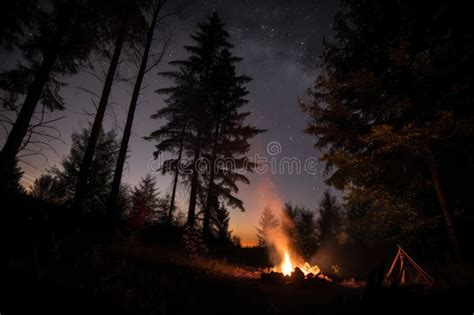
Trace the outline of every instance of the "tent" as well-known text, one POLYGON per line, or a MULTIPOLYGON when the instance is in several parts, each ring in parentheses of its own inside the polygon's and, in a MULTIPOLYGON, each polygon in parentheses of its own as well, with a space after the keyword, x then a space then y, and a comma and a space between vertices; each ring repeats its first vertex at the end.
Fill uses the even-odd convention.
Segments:
POLYGON ((395 257, 389 270, 385 276, 385 282, 402 286, 417 284, 423 284, 432 287, 436 286, 434 279, 425 272, 399 245, 397 245, 398 249, 397 253, 395 257))

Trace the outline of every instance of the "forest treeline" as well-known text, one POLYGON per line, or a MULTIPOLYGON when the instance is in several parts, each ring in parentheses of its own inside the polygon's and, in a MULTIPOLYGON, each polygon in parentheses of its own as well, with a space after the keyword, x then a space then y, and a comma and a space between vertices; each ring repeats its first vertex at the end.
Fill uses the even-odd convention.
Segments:
MULTIPOLYGON (((308 93, 310 101, 299 102, 309 121, 306 133, 315 137, 315 147, 323 153, 322 159, 326 166, 326 184, 345 192, 341 207, 336 204, 333 232, 326 231, 317 225, 327 221, 322 205, 315 209, 285 205, 280 223, 282 230, 288 230, 287 221, 291 222, 294 247, 303 256, 310 257, 324 240, 320 238, 337 231, 345 236, 336 243, 364 244, 374 246, 401 244, 414 249, 418 253, 445 255, 453 254, 459 260, 471 256, 468 250, 472 233, 474 204, 470 195, 473 166, 473 74, 469 69, 473 66, 474 48, 473 32, 469 24, 468 8, 463 5, 445 2, 425 3, 392 1, 381 3, 374 1, 344 1, 333 25, 335 37, 324 42, 319 65, 320 73, 308 93), (309 254, 305 248, 313 248, 309 254)), ((265 245, 265 230, 276 227, 278 219, 266 208, 261 217, 258 233, 259 243, 265 245)), ((322 200, 329 200, 326 194, 322 200)))
POLYGON ((311 260, 321 247, 336 247, 346 243, 348 233, 352 234, 351 228, 346 228, 346 221, 345 210, 328 189, 324 193, 316 209, 309 208, 304 206, 295 205, 290 202, 285 203, 281 212, 276 209, 265 207, 261 214, 257 231, 258 246, 268 248, 270 253, 275 252, 272 238, 280 232, 287 238, 291 249, 297 253, 307 261, 311 260), (280 216, 276 216, 277 210, 280 216))
MULTIPOLYGON (((392 0, 387 2, 343 0, 333 24, 334 37, 324 41, 318 64, 319 71, 307 100, 299 103, 308 119, 307 134, 312 136, 326 166, 326 184, 344 192, 341 206, 344 214, 343 229, 351 241, 366 244, 402 243, 418 249, 445 252, 450 248, 455 257, 468 256, 474 221, 470 180, 473 176, 473 73, 474 40, 467 4, 447 2, 424 3, 392 0)), ((2 119, 9 131, 0 156, 0 176, 2 191, 21 191, 19 183, 18 153, 28 147, 36 133, 32 118, 39 113, 65 109, 66 105, 61 95, 64 77, 76 74, 88 66, 92 56, 100 55, 108 59, 106 75, 90 128, 73 135, 71 153, 36 181, 32 191, 37 196, 68 207, 78 216, 88 212, 101 212, 113 222, 123 219, 127 211, 144 203, 133 196, 142 189, 153 195, 152 178, 146 177, 132 192, 121 180, 136 109, 144 76, 157 74, 152 71, 160 61, 169 42, 162 44, 161 53, 150 53, 157 32, 163 32, 162 23, 181 9, 174 2, 163 0, 116 1, 100 0, 51 0, 51 6, 44 8, 35 0, 3 1, 0 41, 3 50, 21 52, 22 60, 17 66, 0 74, 2 110, 16 113, 15 120, 2 119), (136 75, 123 134, 107 133, 102 127, 118 66, 124 55, 137 57, 136 75), (130 198, 135 201, 135 206, 129 207, 130 198)), ((179 217, 176 204, 177 187, 182 183, 188 188, 187 205, 182 219, 188 227, 199 227, 199 234, 205 238, 228 234, 217 230, 228 218, 226 207, 245 209, 237 194, 240 185, 250 182, 239 170, 251 172, 254 166, 247 157, 251 138, 265 131, 245 122, 251 113, 246 110, 248 76, 237 73, 236 66, 241 60, 232 53, 232 40, 216 12, 197 27, 185 49, 189 57, 171 62, 169 71, 159 73, 159 77, 172 81, 171 86, 156 90, 166 98, 152 118, 162 123, 147 137, 156 147, 155 157, 166 152, 170 157, 159 170, 172 177, 171 193, 152 202, 161 221, 171 223, 179 217), (233 159, 235 169, 215 162, 233 159), (216 167, 196 167, 203 158, 216 167)), ((310 214, 306 208, 300 206, 295 212, 295 222, 305 222, 318 233, 318 214, 310 214)), ((304 252, 309 244, 294 244, 304 252)), ((319 243, 318 234, 312 242, 319 243)))
POLYGON ((321 160, 325 162, 326 184, 344 192, 340 205, 330 203, 331 197, 325 193, 319 208, 285 205, 280 219, 271 212, 280 209, 265 209, 261 216, 258 237, 260 245, 265 245, 265 230, 278 227, 292 235, 293 246, 302 256, 311 257, 330 235, 339 234, 339 239, 333 237, 332 246, 365 244, 365 246, 392 247, 399 244, 427 257, 448 257, 452 255, 459 261, 465 258, 472 259, 469 249, 474 221, 474 204, 470 195, 474 152, 473 74, 474 40, 467 7, 458 3, 438 2, 434 3, 398 1, 343 1, 333 24, 334 38, 325 41, 318 66, 320 73, 308 93, 309 101, 299 101, 310 122, 304 132, 315 137, 315 147, 323 153, 321 160), (325 214, 328 207, 334 215, 330 220, 325 214))
POLYGON ((187 59, 170 61, 170 70, 157 74, 173 82, 171 86, 157 89, 157 93, 164 95, 164 104, 156 104, 157 112, 151 117, 165 122, 145 138, 156 144, 155 157, 167 152, 169 157, 160 168, 162 174, 172 174, 172 193, 165 196, 158 196, 155 186, 155 179, 148 175, 133 189, 121 182, 135 113, 145 75, 157 75, 151 71, 161 62, 171 41, 165 24, 169 18, 180 13, 182 9, 180 3, 163 0, 117 1, 53 0, 50 7, 44 8, 36 0, 27 0, 2 5, 6 16, 16 16, 3 24, 1 43, 4 50, 21 51, 21 61, 16 67, 1 74, 0 81, 3 109, 16 112, 15 118, 5 122, 8 133, 1 154, 1 187, 6 193, 24 190, 18 183, 22 173, 18 166, 18 153, 29 146, 35 133, 33 117, 38 113, 64 109, 67 105, 59 93, 64 85, 63 78, 80 72, 89 66, 93 57, 100 56, 109 61, 90 127, 73 134, 70 153, 56 166, 49 169, 34 182, 30 195, 69 208, 76 218, 89 214, 105 216, 114 225, 126 218, 134 222, 148 222, 175 223, 179 216, 186 216, 186 225, 192 229, 198 228, 204 239, 230 239, 228 206, 244 211, 244 204, 236 195, 239 183, 250 184, 242 170, 250 173, 255 165, 245 156, 250 147, 249 139, 264 131, 245 122, 251 113, 243 108, 248 102, 246 85, 252 78, 236 73, 236 64, 242 59, 233 55, 230 37, 217 13, 211 14, 207 20, 197 26, 188 46, 184 47, 188 54, 187 59), (118 75, 118 67, 126 56, 137 64, 135 80, 123 133, 104 131, 103 125, 111 94, 118 75), (189 187, 189 205, 184 214, 176 212, 176 192, 179 184, 189 187), (230 159, 235 163, 230 167, 217 161, 230 159), (161 36, 167 38, 164 42, 157 43, 155 32, 161 36), (202 159, 208 161, 207 167, 197 167, 202 159))
POLYGON ((468 254, 472 233, 474 204, 470 194, 474 163, 473 79, 474 41, 468 7, 464 4, 443 1, 435 2, 388 1, 344 1, 333 25, 334 39, 326 41, 320 59, 320 74, 309 92, 310 102, 300 104, 310 120, 306 132, 316 138, 316 147, 324 153, 322 159, 326 164, 327 184, 345 191, 346 215, 354 228, 358 239, 369 241, 388 240, 414 246, 418 252, 428 251, 442 253, 449 247, 457 258, 468 254))

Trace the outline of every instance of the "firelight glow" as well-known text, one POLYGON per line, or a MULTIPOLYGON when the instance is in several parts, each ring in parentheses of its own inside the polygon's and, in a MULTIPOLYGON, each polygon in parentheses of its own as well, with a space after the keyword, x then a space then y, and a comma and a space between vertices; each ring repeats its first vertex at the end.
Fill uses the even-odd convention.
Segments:
POLYGON ((290 276, 293 271, 293 267, 288 251, 285 251, 284 255, 284 259, 283 262, 281 266, 282 273, 286 276, 290 276))
POLYGON ((283 259, 281 264, 279 268, 275 268, 274 270, 279 271, 285 276, 291 276, 292 272, 294 271, 295 267, 298 267, 305 276, 311 274, 315 276, 320 274, 321 270, 320 269, 317 265, 312 266, 307 262, 302 263, 304 264, 299 264, 295 262, 294 261, 293 263, 289 253, 286 249, 283 254, 283 259))

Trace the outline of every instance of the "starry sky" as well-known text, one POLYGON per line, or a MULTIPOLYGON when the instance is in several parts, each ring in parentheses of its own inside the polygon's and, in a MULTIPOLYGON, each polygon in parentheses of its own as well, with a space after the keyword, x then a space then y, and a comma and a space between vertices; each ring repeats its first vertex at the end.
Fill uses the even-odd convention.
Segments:
MULTIPOLYGON (((331 39, 331 24, 339 2, 332 0, 220 0, 205 1, 189 0, 183 13, 169 20, 166 33, 171 35, 171 45, 163 62, 146 76, 135 120, 129 148, 129 157, 124 174, 124 182, 134 185, 148 172, 153 150, 153 144, 142 139, 164 122, 150 119, 150 115, 163 105, 162 97, 155 93, 156 89, 168 86, 170 82, 158 76, 156 72, 168 69, 167 61, 186 58, 186 54, 182 47, 191 43, 190 36, 198 22, 204 21, 213 10, 217 10, 224 21, 234 46, 233 53, 243 58, 237 72, 253 77, 253 81, 248 84, 250 102, 246 108, 252 112, 249 122, 269 131, 252 139, 251 157, 257 155, 269 158, 299 158, 303 163, 308 159, 316 159, 320 154, 313 146, 313 138, 302 133, 306 125, 306 118, 299 108, 297 97, 305 99, 307 90, 317 76, 317 60, 324 38, 331 39), (278 142, 279 154, 269 155, 267 151, 268 144, 278 142)), ((323 165, 319 164, 309 173, 303 171, 290 174, 289 170, 249 175, 250 185, 242 185, 238 195, 245 202, 246 212, 231 208, 231 230, 241 237, 243 244, 256 243, 255 231, 263 207, 268 205, 277 212, 286 201, 315 208, 322 194, 327 188, 323 182, 323 165)), ((57 153, 47 152, 48 161, 38 158, 31 158, 21 165, 25 171, 23 183, 26 187, 46 168, 56 164, 69 150, 71 133, 87 126, 93 120, 87 113, 94 113, 93 96, 84 92, 84 88, 100 93, 101 83, 85 71, 64 80, 70 85, 62 90, 67 108, 64 112, 52 114, 56 117, 66 116, 55 124, 61 133, 61 140, 53 143, 57 153)), ((114 85, 105 125, 106 129, 115 128, 120 132, 124 123, 133 84, 129 82, 114 85)), ((156 174, 158 187, 163 195, 171 190, 171 177, 156 174)), ((125 77, 134 77, 137 67, 132 63, 122 62, 120 73, 125 77)), ((183 186, 178 189, 178 205, 185 210, 188 196, 187 189, 183 186)), ((159 51, 161 46, 159 33, 153 50, 159 51)), ((96 70, 102 71, 107 68, 98 60, 96 70)))

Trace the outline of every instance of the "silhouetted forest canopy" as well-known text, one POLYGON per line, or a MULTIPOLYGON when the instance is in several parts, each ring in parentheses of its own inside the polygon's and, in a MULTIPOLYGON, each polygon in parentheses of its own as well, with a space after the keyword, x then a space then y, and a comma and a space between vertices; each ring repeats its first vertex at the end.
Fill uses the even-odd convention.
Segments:
POLYGON ((470 248, 474 233, 474 200, 471 195, 474 170, 474 41, 470 4, 450 1, 348 0, 335 1, 127 0, 18 0, 0 2, 0 146, 0 225, 2 248, 0 314, 47 313, 197 313, 266 314, 384 311, 388 305, 404 310, 403 305, 426 311, 447 307, 472 312, 471 298, 474 291, 474 256, 470 248))

